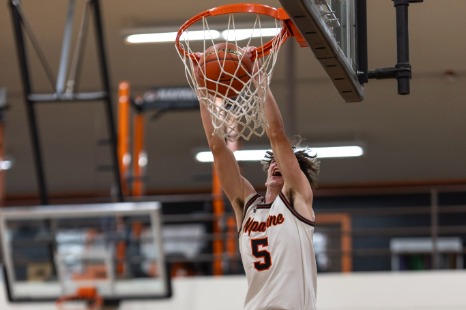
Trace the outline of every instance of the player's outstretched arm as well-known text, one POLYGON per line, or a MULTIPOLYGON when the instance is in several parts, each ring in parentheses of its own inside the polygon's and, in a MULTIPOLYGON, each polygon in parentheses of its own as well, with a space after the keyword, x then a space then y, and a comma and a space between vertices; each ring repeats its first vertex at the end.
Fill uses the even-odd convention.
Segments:
POLYGON ((212 135, 214 129, 209 112, 205 106, 201 102, 201 115, 204 128, 208 141, 209 145, 214 157, 214 164, 221 186, 232 205, 238 218, 242 218, 243 206, 246 198, 256 192, 252 186, 245 178, 241 176, 239 167, 233 153, 223 140, 217 135, 212 135))
POLYGON ((251 184, 240 174, 240 170, 233 153, 223 140, 217 135, 213 135, 214 129, 209 112, 202 102, 200 104, 201 116, 203 125, 209 145, 214 157, 214 166, 223 190, 230 201, 234 209, 239 230, 241 223, 244 204, 247 197, 255 193, 255 191, 251 184))
MULTIPOLYGON (((282 117, 276 102, 270 88, 267 88, 265 104, 266 116, 269 126, 266 132, 269 138, 274 156, 285 182, 283 191, 288 198, 293 200, 292 204, 298 200, 303 203, 296 204, 297 211, 303 216, 313 221, 314 219, 314 214, 312 210, 312 203, 313 195, 311 187, 306 177, 300 168, 297 160, 289 141, 286 136, 282 117)), ((256 76, 256 80, 266 84, 264 76, 256 76)), ((254 49, 253 47, 245 51, 251 53, 254 49)), ((256 65, 260 67, 260 61, 255 61, 256 65)))

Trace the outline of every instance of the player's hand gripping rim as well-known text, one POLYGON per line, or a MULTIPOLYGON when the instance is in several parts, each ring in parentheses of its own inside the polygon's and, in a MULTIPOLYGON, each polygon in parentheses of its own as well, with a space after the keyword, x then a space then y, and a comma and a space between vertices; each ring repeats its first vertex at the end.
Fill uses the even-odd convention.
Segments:
POLYGON ((256 56, 256 57, 254 61, 253 60, 252 80, 257 89, 259 86, 264 87, 266 86, 266 76, 263 71, 262 68, 262 64, 260 59, 257 54, 257 48, 253 46, 249 46, 244 49, 245 54, 244 57, 248 57, 251 58, 255 52, 256 56))

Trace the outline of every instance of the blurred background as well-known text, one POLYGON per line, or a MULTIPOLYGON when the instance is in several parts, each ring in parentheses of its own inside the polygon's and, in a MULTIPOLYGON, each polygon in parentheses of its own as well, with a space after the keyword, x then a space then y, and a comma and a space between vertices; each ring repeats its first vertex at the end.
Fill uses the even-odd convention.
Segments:
MULTIPOLYGON (((409 9, 410 59, 413 70, 410 96, 397 95, 395 80, 371 80, 365 87, 365 100, 349 103, 343 101, 309 48, 300 48, 294 40, 288 40, 280 51, 270 86, 284 117, 288 135, 300 134, 309 146, 357 145, 364 151, 360 157, 322 158, 318 189, 313 193, 317 224, 314 242, 319 274, 319 306, 323 309, 374 309, 385 306, 389 309, 465 309, 466 301, 457 290, 466 287, 465 259, 466 223, 466 145, 466 61, 464 57, 466 30, 461 21, 466 14, 466 1, 446 0, 412 4, 409 9), (388 297, 404 296, 396 302, 388 297)), ((173 278, 174 297, 157 305, 171 310, 169 303, 178 303, 173 309, 189 309, 186 300, 210 300, 209 305, 218 309, 219 300, 200 292, 187 294, 196 285, 206 285, 205 289, 226 288, 218 295, 241 308, 247 286, 237 246, 236 227, 231 207, 216 184, 211 163, 197 160, 196 153, 209 150, 195 102, 192 108, 174 111, 159 109, 137 109, 137 104, 122 111, 122 93, 140 102, 165 91, 188 88, 183 64, 172 42, 130 44, 125 40, 129 34, 177 30, 186 20, 207 9, 240 1, 212 0, 184 1, 101 0, 100 4, 110 93, 110 97, 100 101, 39 103, 34 106, 44 179, 38 178, 37 157, 32 143, 30 111, 26 103, 9 1, 3 1, 0 12, 0 88, 4 89, 1 136, 1 205, 5 207, 42 205, 44 201, 39 184, 46 184, 47 204, 54 205, 115 203, 120 200, 109 127, 108 104, 118 133, 118 154, 121 166, 121 193, 126 201, 160 201, 161 232, 169 276, 173 278), (200 276, 225 276, 207 278, 225 282, 201 284, 208 279, 200 276), (122 139, 121 128, 127 123, 128 135, 122 139), (139 142, 139 152, 130 154, 139 142), (131 169, 137 156, 137 171, 131 169), (122 91, 118 84, 127 81, 122 91), (231 295, 229 287, 238 288, 231 295)), ((23 0, 22 10, 54 75, 58 75, 68 2, 56 0, 23 0)), ((396 64, 395 10, 392 1, 367 1, 369 69, 396 64)), ((90 27, 83 50, 79 87, 81 92, 97 92, 106 88, 100 73, 99 40, 90 27)), ((25 36, 32 93, 39 94, 54 92, 32 42, 25 36)), ((239 162, 242 173, 260 193, 264 192, 266 175, 258 161, 239 162)), ((86 1, 76 1, 70 50, 74 50, 86 1)), ((237 143, 239 149, 265 149, 270 147, 266 135, 237 143)), ((280 8, 279 0, 255 2, 280 8)), ((31 261, 38 253, 30 251, 19 254, 31 261)), ((209 308, 198 301, 194 307, 209 308)), ((130 220, 128 231, 135 227, 130 220)))

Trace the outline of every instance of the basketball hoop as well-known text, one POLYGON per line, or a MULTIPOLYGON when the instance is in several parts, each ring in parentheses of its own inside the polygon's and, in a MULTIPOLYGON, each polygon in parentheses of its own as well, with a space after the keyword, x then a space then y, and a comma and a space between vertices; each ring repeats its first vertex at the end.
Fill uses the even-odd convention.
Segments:
POLYGON ((78 310, 76 309, 83 310, 97 310, 101 308, 103 304, 103 300, 102 297, 98 295, 97 290, 93 287, 84 287, 77 290, 76 294, 72 295, 68 295, 60 297, 57 301, 56 304, 58 310, 78 310), (71 302, 82 301, 86 303, 86 305, 82 307, 78 308, 78 307, 66 305, 71 302))
POLYGON ((296 36, 302 38, 283 9, 279 9, 259 4, 232 4, 210 9, 195 16, 182 25, 177 34, 175 46, 185 66, 185 73, 190 86, 196 94, 200 102, 206 106, 210 113, 214 129, 214 133, 233 142, 241 137, 247 140, 253 135, 262 136, 269 125, 265 117, 265 104, 266 94, 272 77, 272 73, 275 66, 279 49, 289 36, 296 36), (215 42, 206 17, 228 15, 228 25, 225 31, 222 43, 215 42), (191 47, 190 36, 188 28, 202 20, 203 42, 203 49, 198 51, 206 54, 196 53, 191 47), (236 29, 234 16, 238 13, 248 13, 257 14, 252 27, 247 29, 236 29), (273 18, 276 28, 268 28, 276 31, 275 36, 265 44, 263 38, 265 32, 261 23, 261 17, 267 16, 273 18), (205 63, 215 62, 215 79, 210 76, 205 63), (251 48, 253 41, 258 42, 259 47, 251 48), (250 60, 242 58, 247 57, 246 48, 250 54, 250 60), (248 42, 240 47, 237 41, 248 42), (238 39, 238 33, 242 33, 242 37, 238 39), (251 34, 244 36, 245 31, 251 34))

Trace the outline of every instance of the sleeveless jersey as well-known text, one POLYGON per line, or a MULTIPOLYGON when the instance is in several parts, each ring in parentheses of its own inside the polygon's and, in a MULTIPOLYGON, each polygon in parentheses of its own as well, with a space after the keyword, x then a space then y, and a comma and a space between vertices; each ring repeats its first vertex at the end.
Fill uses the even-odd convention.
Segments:
POLYGON ((314 223, 298 214, 281 192, 271 204, 264 204, 264 198, 255 193, 247 202, 244 207, 243 220, 239 234, 239 245, 243 264, 248 282, 248 290, 244 306, 244 310, 316 310, 316 275, 317 271, 313 243, 314 223))

